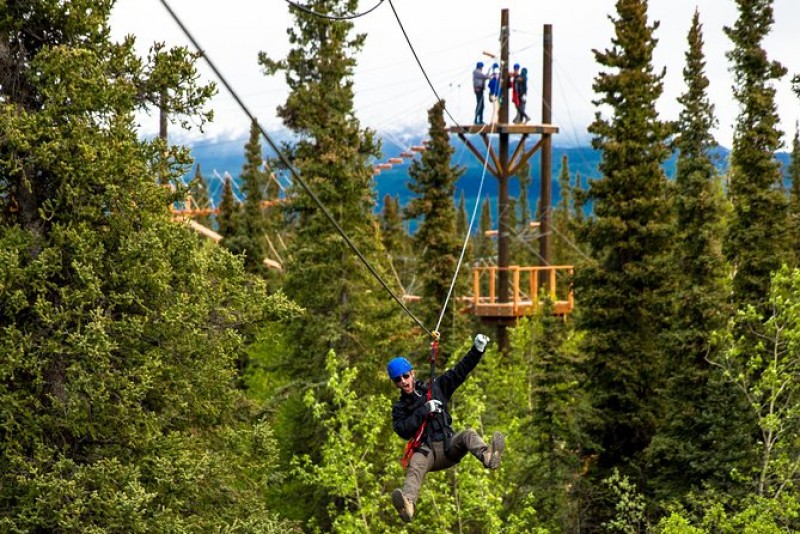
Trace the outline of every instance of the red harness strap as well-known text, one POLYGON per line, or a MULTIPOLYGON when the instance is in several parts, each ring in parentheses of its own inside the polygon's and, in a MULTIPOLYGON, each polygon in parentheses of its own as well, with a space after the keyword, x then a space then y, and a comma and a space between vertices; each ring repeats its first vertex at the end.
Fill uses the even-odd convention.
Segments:
MULTIPOLYGON (((411 458, 416 451, 422 444, 422 439, 430 414, 423 420, 418 430, 412 439, 408 441, 405 447, 401 462, 402 468, 407 468, 411 458)), ((431 344, 431 376, 427 394, 427 400, 430 401, 432 397, 432 391, 435 369, 435 361, 439 351, 438 342, 438 337, 431 344)))
MULTIPOLYGON (((415 435, 406 444, 401 462, 402 468, 407 468, 411 458, 416 451, 422 444, 422 437, 428 421, 428 416, 426 416, 415 435)), ((429 387, 426 399, 431 400, 431 388, 429 387)))

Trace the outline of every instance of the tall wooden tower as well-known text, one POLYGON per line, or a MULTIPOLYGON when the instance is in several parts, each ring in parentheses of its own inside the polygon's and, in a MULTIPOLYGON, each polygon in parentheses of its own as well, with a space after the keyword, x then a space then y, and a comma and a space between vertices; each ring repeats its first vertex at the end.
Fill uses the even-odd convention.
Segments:
POLYGON ((498 180, 498 253, 496 266, 477 268, 473 271, 473 299, 470 310, 484 321, 497 326, 497 342, 504 352, 508 346, 506 326, 513 325, 520 316, 530 314, 538 305, 539 289, 548 288, 554 300, 556 313, 569 313, 573 304, 571 290, 556 294, 556 271, 564 271, 571 276, 572 266, 551 266, 550 228, 552 165, 552 135, 558 133, 558 127, 552 124, 552 25, 544 24, 542 87, 542 118, 540 124, 516 123, 509 124, 509 10, 504 8, 501 12, 500 42, 501 46, 500 77, 502 84, 499 112, 494 124, 457 126, 449 128, 449 132, 457 135, 471 152, 482 162, 488 153, 487 171, 498 180), (540 265, 527 267, 511 266, 509 249, 511 230, 509 226, 509 180, 537 152, 541 152, 541 177, 539 233, 539 247, 540 265), (484 155, 472 142, 473 136, 480 136, 486 148, 484 155), (526 148, 526 141, 534 135, 538 139, 531 148, 526 148), (496 150, 492 142, 495 135, 499 136, 496 150), (510 142, 513 138, 516 144, 511 153, 510 142))

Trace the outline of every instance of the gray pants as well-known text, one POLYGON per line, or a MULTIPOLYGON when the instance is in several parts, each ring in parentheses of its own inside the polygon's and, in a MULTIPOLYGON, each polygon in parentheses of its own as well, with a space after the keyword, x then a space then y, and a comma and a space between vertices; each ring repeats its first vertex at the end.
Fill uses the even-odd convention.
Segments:
MULTIPOLYGON (((402 492, 405 497, 414 505, 419 495, 424 478, 427 473, 448 468, 457 463, 446 457, 444 453, 444 441, 432 442, 433 450, 426 445, 422 445, 413 455, 410 460, 402 492)), ((450 440, 450 456, 456 458, 462 458, 467 452, 471 453, 487 467, 488 456, 488 447, 473 428, 456 433, 450 440)))

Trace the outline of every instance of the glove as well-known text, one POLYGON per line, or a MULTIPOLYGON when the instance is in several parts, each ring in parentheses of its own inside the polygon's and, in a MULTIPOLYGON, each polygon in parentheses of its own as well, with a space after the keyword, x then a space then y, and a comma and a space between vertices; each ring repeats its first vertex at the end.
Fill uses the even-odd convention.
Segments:
POLYGON ((477 350, 484 353, 486 347, 490 340, 486 335, 482 334, 477 334, 474 340, 474 345, 477 350))
POLYGON ((526 95, 524 95, 521 97, 521 101, 524 102, 526 101, 526 95))
POLYGON ((440 413, 442 410, 442 402, 438 400, 434 399, 426 402, 425 405, 428 414, 433 413, 440 413))

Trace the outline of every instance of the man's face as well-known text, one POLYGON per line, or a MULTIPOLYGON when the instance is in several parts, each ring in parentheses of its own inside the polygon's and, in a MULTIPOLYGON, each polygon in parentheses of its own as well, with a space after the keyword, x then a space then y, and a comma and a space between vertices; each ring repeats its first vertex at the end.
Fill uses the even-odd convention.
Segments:
POLYGON ((414 369, 408 372, 401 375, 394 380, 394 383, 398 389, 405 393, 410 393, 413 391, 415 378, 414 369))

